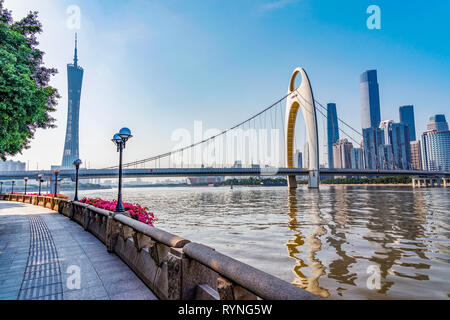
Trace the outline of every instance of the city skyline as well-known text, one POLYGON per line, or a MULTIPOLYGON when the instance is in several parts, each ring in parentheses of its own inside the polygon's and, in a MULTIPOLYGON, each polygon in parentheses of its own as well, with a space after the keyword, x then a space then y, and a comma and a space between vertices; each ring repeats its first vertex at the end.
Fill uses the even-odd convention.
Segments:
MULTIPOLYGON (((15 18, 23 16, 30 9, 39 10, 45 32, 39 39, 46 54, 46 65, 58 67, 59 73, 53 82, 62 95, 56 114, 58 128, 46 131, 38 130, 29 150, 11 160, 30 161, 30 169, 35 169, 38 161, 40 170, 58 162, 64 142, 67 91, 64 87, 66 75, 63 68, 73 51, 73 34, 78 32, 83 55, 84 67, 89 71, 81 104, 91 113, 80 114, 80 143, 83 147, 80 156, 89 167, 101 167, 115 164, 117 156, 109 143, 112 134, 122 126, 127 126, 137 133, 126 154, 128 162, 171 150, 170 132, 178 128, 192 129, 193 120, 203 120, 208 127, 225 129, 235 124, 238 114, 251 115, 285 92, 286 82, 293 65, 304 64, 308 68, 316 98, 323 103, 330 101, 337 102, 339 116, 358 128, 361 124, 358 115, 359 107, 358 76, 365 70, 375 69, 379 71, 381 119, 396 118, 398 106, 410 104, 416 106, 416 125, 419 136, 425 129, 428 116, 445 112, 450 96, 444 89, 447 81, 444 75, 450 67, 447 57, 448 49, 437 43, 425 50, 426 41, 420 37, 421 45, 403 55, 416 40, 406 39, 398 43, 394 52, 383 51, 399 38, 392 28, 397 25, 392 20, 392 13, 401 14, 397 6, 380 1, 384 19, 382 30, 372 31, 365 28, 366 13, 363 5, 344 6, 343 15, 359 12, 360 16, 345 23, 336 17, 329 22, 332 6, 319 13, 312 3, 296 2, 278 9, 263 10, 255 3, 242 6, 242 17, 258 23, 262 31, 248 30, 253 37, 259 38, 267 31, 265 26, 276 21, 286 21, 275 30, 266 34, 271 39, 278 37, 287 29, 319 25, 322 31, 335 24, 345 29, 342 35, 334 35, 343 41, 334 57, 322 54, 316 32, 312 36, 302 33, 298 39, 311 45, 310 52, 299 55, 301 45, 294 47, 290 54, 282 55, 282 49, 290 42, 284 37, 285 44, 277 43, 279 49, 267 48, 267 54, 259 44, 253 49, 239 50, 243 36, 236 34, 236 39, 230 38, 233 33, 220 29, 223 24, 219 20, 208 33, 200 32, 200 39, 194 40, 194 46, 188 44, 190 37, 180 43, 180 53, 167 59, 155 56, 177 46, 162 39, 164 33, 172 34, 181 27, 196 28, 211 26, 212 21, 202 14, 209 13, 220 18, 219 9, 209 4, 199 8, 198 21, 190 19, 197 14, 185 6, 176 9, 172 6, 158 3, 149 14, 163 13, 177 21, 177 28, 154 34, 157 26, 168 27, 160 18, 152 27, 144 23, 137 9, 152 6, 139 1, 131 1, 123 19, 116 27, 111 23, 122 5, 115 6, 78 3, 82 11, 84 21, 80 30, 65 29, 68 1, 43 1, 38 4, 30 1, 13 2, 6 0, 5 5, 12 10, 15 18), (423 91, 417 90, 419 81, 405 81, 413 75, 406 66, 418 57, 429 57, 419 69, 416 78, 427 78, 423 91), (372 52, 360 49, 356 55, 349 50, 349 41, 373 41, 372 52), (219 36, 220 42, 214 41, 208 52, 217 56, 220 47, 219 66, 196 45, 205 45, 215 36, 219 36), (142 24, 143 30, 125 39, 124 35, 142 24), (281 58, 268 67, 266 60, 274 55, 281 58), (342 77, 335 88, 326 79, 342 77), (150 44, 163 46, 161 50, 146 50, 150 44), (137 21, 124 30, 118 30, 125 23, 129 23, 133 19, 137 21), (211 113, 206 111, 213 101, 218 106, 211 113), (293 18, 306 15, 305 22, 294 22, 293 18), (220 106, 227 106, 227 114, 220 113, 220 106), (342 63, 342 67, 333 66, 337 58, 342 63), (211 72, 213 68, 218 68, 219 77, 211 72), (428 105, 430 95, 434 98, 432 105, 428 105), (91 31, 96 28, 101 31, 97 34, 91 31), (155 61, 162 62, 161 68, 157 66, 155 61), (326 63, 325 71, 319 63, 326 63), (381 59, 375 58, 382 50, 381 59), (250 76, 258 67, 260 71, 250 76), (105 13, 113 14, 107 19, 105 13), (255 100, 255 93, 261 93, 255 100)), ((428 20, 428 31, 437 30, 436 21, 428 20)), ((408 10, 419 10, 413 4, 408 10)), ((237 19, 241 27, 245 19, 237 19)), ((229 9, 235 8, 235 4, 229 4, 229 9)), ((222 18, 231 17, 224 12, 222 18)))

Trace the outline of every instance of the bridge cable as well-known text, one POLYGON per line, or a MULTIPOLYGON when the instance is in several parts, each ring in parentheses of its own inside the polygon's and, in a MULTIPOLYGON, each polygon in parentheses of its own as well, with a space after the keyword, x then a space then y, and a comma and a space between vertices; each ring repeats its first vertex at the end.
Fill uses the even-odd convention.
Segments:
MULTIPOLYGON (((271 109, 276 106, 284 100, 294 92, 290 92, 271 105, 266 108, 260 112, 236 125, 230 128, 225 130, 218 134, 208 138, 201 141, 179 149, 169 152, 148 158, 140 160, 133 162, 123 164, 123 167, 126 168, 132 166, 136 164, 145 163, 145 162, 167 157, 169 157, 169 164, 170 162, 170 156, 177 153, 183 152, 184 150, 192 148, 199 145, 207 142, 225 134, 254 119, 254 124, 256 118, 265 112, 271 109)), ((115 169, 119 166, 108 167, 102 170, 109 169, 115 169)))

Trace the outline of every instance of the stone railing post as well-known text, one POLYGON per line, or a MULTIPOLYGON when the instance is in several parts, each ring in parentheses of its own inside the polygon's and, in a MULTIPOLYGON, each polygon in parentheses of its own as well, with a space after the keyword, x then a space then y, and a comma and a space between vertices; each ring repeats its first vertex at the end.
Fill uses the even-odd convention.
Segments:
POLYGON ((168 300, 182 300, 182 267, 183 259, 186 258, 183 252, 182 248, 175 248, 171 247, 169 252, 167 264, 168 264, 168 300))
POLYGON ((110 253, 114 252, 114 250, 120 230, 119 225, 114 219, 115 213, 111 212, 108 216, 107 218, 106 233, 106 239, 105 244, 106 242, 107 251, 110 253))
POLYGON ((70 202, 69 215, 70 220, 74 220, 75 208, 75 204, 72 202, 70 202))
POLYGON ((85 231, 88 231, 88 229, 90 221, 90 212, 88 208, 86 208, 88 207, 84 208, 82 212, 83 212, 83 227, 85 231))

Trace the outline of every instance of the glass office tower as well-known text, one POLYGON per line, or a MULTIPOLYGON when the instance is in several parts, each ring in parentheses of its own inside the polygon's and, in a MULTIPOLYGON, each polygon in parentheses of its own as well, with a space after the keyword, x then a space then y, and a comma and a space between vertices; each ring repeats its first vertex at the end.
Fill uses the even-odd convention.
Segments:
POLYGON ((361 123, 363 129, 370 128, 378 128, 381 120, 380 110, 379 87, 377 80, 377 70, 370 70, 363 73, 360 78, 361 109, 361 123))
POLYGON ((339 140, 339 134, 337 114, 336 107, 336 103, 327 103, 327 132, 328 166, 330 168, 334 168, 333 153, 333 144, 339 140))
MULTIPOLYGON (((411 169, 411 150, 409 134, 409 126, 403 123, 396 123, 392 120, 385 120, 380 123, 380 129, 383 131, 384 145, 389 148, 384 149, 384 154, 380 168, 385 169, 405 169, 403 170, 411 169)), ((380 150, 380 156, 382 156, 382 152, 380 150)))
POLYGON ((380 169, 380 163, 381 159, 379 155, 384 147, 385 146, 384 141, 384 132, 379 128, 367 128, 363 130, 363 136, 364 158, 364 169, 380 169))
POLYGON ((416 132, 415 127, 414 112, 414 108, 411 104, 406 106, 402 106, 399 108, 400 122, 401 123, 407 125, 408 127, 410 141, 416 141, 416 132))
POLYGON ((433 128, 423 133, 421 141, 422 147, 422 164, 423 170, 436 171, 450 171, 450 132, 444 115, 436 115, 431 117, 427 128, 433 128))
POLYGON ((439 132, 442 131, 448 131, 449 129, 448 124, 446 121, 445 115, 441 114, 438 114, 431 117, 430 117, 429 121, 427 125, 427 130, 435 130, 439 132))
POLYGON ((72 169, 74 160, 79 159, 79 113, 82 84, 84 69, 78 66, 77 47, 77 38, 75 35, 75 43, 74 64, 67 64, 68 84, 68 110, 66 134, 63 156, 62 163, 62 169, 72 169))

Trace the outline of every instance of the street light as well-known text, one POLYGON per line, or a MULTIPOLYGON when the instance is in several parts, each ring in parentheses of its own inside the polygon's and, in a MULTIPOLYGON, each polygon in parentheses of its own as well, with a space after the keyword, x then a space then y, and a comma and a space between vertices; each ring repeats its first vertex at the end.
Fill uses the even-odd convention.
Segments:
POLYGON ((116 212, 122 212, 124 211, 122 203, 122 158, 123 150, 125 147, 127 141, 132 137, 130 129, 126 128, 122 128, 118 133, 114 135, 112 141, 117 147, 117 152, 119 152, 120 153, 119 158, 119 176, 118 197, 118 201, 116 207, 116 212))
POLYGON ((24 178, 25 182, 25 186, 24 195, 28 194, 27 193, 27 185, 28 177, 26 177, 24 178))
POLYGON ((54 171, 55 177, 55 181, 54 196, 55 198, 57 195, 57 191, 58 177, 59 171, 60 173, 59 169, 55 169, 54 171))
POLYGON ((14 188, 15 180, 12 180, 12 184, 11 185, 12 187, 11 194, 14 194, 13 190, 14 192, 14 188))
POLYGON ((41 183, 44 181, 42 180, 43 174, 39 174, 38 176, 39 184, 39 191, 38 195, 41 196, 41 183))
POLYGON ((0 194, 2 194, 2 192, 3 182, 0 182, 0 194))
POLYGON ((76 159, 73 163, 74 167, 75 165, 76 173, 76 177, 75 181, 76 185, 75 188, 75 192, 74 201, 78 201, 78 182, 79 172, 79 168, 82 163, 83 162, 79 159, 76 159))

